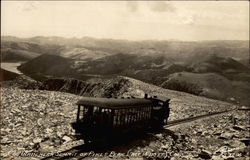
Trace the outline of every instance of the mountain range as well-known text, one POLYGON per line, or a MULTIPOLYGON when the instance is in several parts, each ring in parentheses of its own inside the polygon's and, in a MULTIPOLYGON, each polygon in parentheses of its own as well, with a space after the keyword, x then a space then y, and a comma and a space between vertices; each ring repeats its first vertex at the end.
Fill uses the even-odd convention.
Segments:
POLYGON ((249 41, 202 41, 196 42, 174 41, 158 41, 154 40, 138 41, 134 41, 107 39, 98 39, 87 37, 79 38, 45 37, 19 38, 14 37, 7 36, 2 37, 1 48, 2 62, 24 62, 17 68, 23 73, 39 81, 43 81, 53 78, 73 78, 82 81, 92 80, 96 78, 105 79, 111 79, 117 76, 123 76, 130 77, 165 88, 186 92, 202 96, 248 105, 250 104, 248 93, 250 93, 249 50, 249 41))

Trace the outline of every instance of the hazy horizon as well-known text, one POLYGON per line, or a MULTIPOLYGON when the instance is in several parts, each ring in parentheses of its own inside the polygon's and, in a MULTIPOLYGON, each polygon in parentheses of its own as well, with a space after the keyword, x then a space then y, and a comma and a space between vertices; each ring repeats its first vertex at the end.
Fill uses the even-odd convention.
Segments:
POLYGON ((1 36, 12 36, 22 38, 27 38, 39 36, 49 37, 78 38, 89 37, 99 39, 110 39, 136 41, 149 40, 203 41, 226 40, 249 40, 249 1, 189 1, 185 2, 181 1, 114 1, 98 1, 93 2, 87 1, 75 1, 71 2, 67 1, 1 1, 1 36))
POLYGON ((224 40, 226 39, 214 40, 188 40, 172 39, 150 39, 134 40, 129 39, 113 38, 101 38, 90 36, 74 37, 70 37, 56 36, 52 36, 54 35, 48 36, 38 35, 27 37, 23 37, 11 35, 1 35, 1 37, 13 37, 21 39, 27 39, 39 37, 50 38, 48 37, 56 38, 73 39, 77 39, 90 38, 98 40, 116 40, 136 42, 143 41, 176 41, 191 42, 195 42, 212 41, 249 41, 249 39, 230 39, 224 40))

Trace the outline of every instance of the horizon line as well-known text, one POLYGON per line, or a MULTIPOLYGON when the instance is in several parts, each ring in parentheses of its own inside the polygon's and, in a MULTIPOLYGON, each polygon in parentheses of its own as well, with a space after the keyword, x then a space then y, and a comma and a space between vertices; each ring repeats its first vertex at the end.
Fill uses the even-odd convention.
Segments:
POLYGON ((56 38, 73 39, 77 39, 90 38, 100 40, 111 40, 130 41, 134 42, 139 41, 177 41, 188 42, 192 42, 209 41, 249 41, 249 39, 214 39, 194 40, 183 40, 171 38, 169 39, 137 39, 135 40, 123 38, 103 38, 91 36, 85 36, 79 37, 71 36, 73 37, 61 36, 54 35, 48 36, 40 35, 30 36, 24 37, 24 36, 6 35, 1 35, 1 37, 10 37, 22 39, 29 39, 39 37, 49 38, 50 37, 56 38))

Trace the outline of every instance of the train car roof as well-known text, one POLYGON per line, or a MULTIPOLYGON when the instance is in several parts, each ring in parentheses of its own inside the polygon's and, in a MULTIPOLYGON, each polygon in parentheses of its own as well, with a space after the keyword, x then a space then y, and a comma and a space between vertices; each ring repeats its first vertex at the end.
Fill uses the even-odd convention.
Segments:
POLYGON ((138 98, 123 99, 107 98, 102 98, 86 97, 82 97, 77 103, 77 105, 84 105, 101 107, 110 109, 127 108, 132 108, 137 106, 139 107, 148 106, 152 105, 152 101, 150 99, 138 98))

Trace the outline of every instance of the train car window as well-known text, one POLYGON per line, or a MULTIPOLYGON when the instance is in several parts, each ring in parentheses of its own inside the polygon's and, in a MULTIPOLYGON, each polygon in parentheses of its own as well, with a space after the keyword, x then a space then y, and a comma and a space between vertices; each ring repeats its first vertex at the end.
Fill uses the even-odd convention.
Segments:
POLYGON ((138 121, 136 119, 137 111, 135 107, 134 110, 133 122, 134 122, 138 121))
POLYGON ((132 108, 132 117, 131 122, 134 123, 135 121, 135 108, 132 108))
POLYGON ((87 113, 87 108, 85 106, 81 106, 80 113, 81 113, 80 116, 81 114, 80 119, 84 119, 83 118, 87 113))
POLYGON ((129 122, 129 110, 128 109, 124 109, 124 123, 127 125, 129 122))
POLYGON ((145 121, 146 117, 146 107, 144 107, 143 110, 143 118, 145 121))
POLYGON ((117 126, 120 126, 121 122, 121 112, 122 111, 118 110, 117 115, 117 126))
POLYGON ((138 108, 135 108, 135 120, 137 123, 138 119, 138 108))
POLYGON ((132 118, 133 114, 132 109, 131 107, 129 110, 129 124, 133 123, 132 122, 132 118))
POLYGON ((118 122, 119 118, 118 120, 119 116, 119 110, 115 110, 115 119, 114 123, 115 121, 115 126, 119 125, 118 124, 118 122))
POLYGON ((144 106, 142 109, 142 120, 144 120, 144 106))
POLYGON ((145 107, 141 107, 141 120, 143 120, 144 110, 143 112, 144 108, 145 107))
POLYGON ((121 122, 121 110, 118 109, 117 112, 117 123, 118 125, 120 120, 121 122))
POLYGON ((82 105, 80 105, 79 115, 79 119, 83 119, 87 114, 88 110, 88 108, 82 105))
POLYGON ((77 121, 78 121, 83 118, 81 117, 82 113, 81 115, 82 111, 81 111, 83 107, 84 106, 78 105, 77 116, 77 121))
POLYGON ((147 115, 146 109, 148 108, 144 107, 143 112, 143 119, 146 120, 146 113, 147 115))
POLYGON ((142 120, 144 120, 145 112, 145 107, 143 107, 142 110, 142 120))
POLYGON ((150 118, 151 112, 151 107, 148 107, 148 118, 150 118))
POLYGON ((138 107, 138 114, 137 121, 140 121, 140 107, 138 107))
POLYGON ((118 110, 118 125, 122 124, 121 123, 122 110, 118 110))
POLYGON ((117 125, 121 115, 121 111, 119 110, 118 109, 116 114, 117 116, 116 121, 116 125, 117 125))
POLYGON ((125 109, 121 109, 121 114, 122 112, 121 117, 121 125, 124 125, 125 123, 125 109))
POLYGON ((120 109, 120 120, 122 125, 126 124, 125 123, 125 115, 124 111, 125 113, 124 109, 120 109))
POLYGON ((150 117, 151 111, 150 107, 147 107, 147 119, 151 118, 150 117))
POLYGON ((136 122, 136 108, 133 108, 133 123, 136 122))
POLYGON ((140 119, 140 108, 137 108, 137 121, 141 120, 140 119))
POLYGON ((143 110, 143 119, 146 120, 146 119, 147 109, 146 111, 147 107, 144 107, 143 110))
POLYGON ((113 125, 115 128, 116 124, 117 112, 117 110, 114 110, 113 119, 113 125))
POLYGON ((138 110, 138 121, 142 120, 141 119, 141 107, 139 107, 138 110))
POLYGON ((144 106, 142 109, 142 120, 144 120, 144 106))
POLYGON ((124 110, 123 109, 119 109, 120 113, 119 111, 119 122, 120 126, 124 125, 124 110))
POLYGON ((131 124, 131 120, 132 114, 131 109, 128 109, 128 124, 131 124))
POLYGON ((125 124, 128 124, 128 120, 129 118, 128 114, 129 112, 127 108, 125 111, 125 124))
POLYGON ((137 111, 136 117, 136 121, 139 121, 140 119, 139 120, 140 116, 140 112, 139 108, 136 108, 136 113, 137 111))
POLYGON ((134 122, 133 118, 134 120, 134 108, 131 108, 131 112, 130 123, 133 123, 134 122))
POLYGON ((123 117, 122 115, 123 118, 123 122, 125 126, 127 123, 127 117, 128 119, 125 108, 123 111, 123 117))
POLYGON ((124 110, 122 109, 118 110, 120 111, 119 117, 120 125, 124 125, 124 110))
POLYGON ((142 120, 143 113, 142 110, 144 108, 140 107, 140 120, 142 120))

